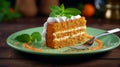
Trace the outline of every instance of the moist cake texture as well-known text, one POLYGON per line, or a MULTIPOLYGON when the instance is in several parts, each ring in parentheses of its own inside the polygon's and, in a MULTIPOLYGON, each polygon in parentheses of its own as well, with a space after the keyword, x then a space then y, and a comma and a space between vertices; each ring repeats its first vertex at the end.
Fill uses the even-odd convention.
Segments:
MULTIPOLYGON (((60 48, 68 46, 72 46, 78 43, 81 43, 85 41, 86 39, 86 21, 85 17, 84 17, 78 16, 80 17, 74 18, 68 19, 64 18, 66 19, 62 18, 59 18, 59 20, 55 18, 55 20, 49 21, 46 22, 44 26, 45 30, 44 28, 43 34, 43 38, 46 43, 46 46, 53 48, 60 48)), ((76 17, 75 15, 74 17, 76 17)))

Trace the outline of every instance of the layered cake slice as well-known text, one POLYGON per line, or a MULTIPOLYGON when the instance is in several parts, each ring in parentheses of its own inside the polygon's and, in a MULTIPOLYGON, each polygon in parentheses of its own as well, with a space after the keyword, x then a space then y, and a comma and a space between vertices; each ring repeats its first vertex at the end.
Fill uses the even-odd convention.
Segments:
POLYGON ((83 17, 79 15, 74 15, 76 16, 70 16, 69 18, 65 16, 49 17, 45 23, 44 26, 44 30, 42 34, 43 34, 43 39, 46 43, 46 46, 53 48, 60 48, 68 46, 72 46, 78 43, 81 43, 85 41, 86 39, 86 22, 85 17, 83 17))

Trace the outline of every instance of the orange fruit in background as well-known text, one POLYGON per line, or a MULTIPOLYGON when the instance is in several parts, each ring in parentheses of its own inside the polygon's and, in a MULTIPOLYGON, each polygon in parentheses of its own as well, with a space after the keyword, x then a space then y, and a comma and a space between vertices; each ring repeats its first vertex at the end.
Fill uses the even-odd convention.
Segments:
POLYGON ((10 12, 13 13, 14 11, 14 9, 13 8, 9 8, 10 12))
POLYGON ((88 4, 85 4, 82 11, 82 15, 87 16, 85 17, 90 17, 94 15, 95 13, 95 8, 92 4, 86 3, 88 4))

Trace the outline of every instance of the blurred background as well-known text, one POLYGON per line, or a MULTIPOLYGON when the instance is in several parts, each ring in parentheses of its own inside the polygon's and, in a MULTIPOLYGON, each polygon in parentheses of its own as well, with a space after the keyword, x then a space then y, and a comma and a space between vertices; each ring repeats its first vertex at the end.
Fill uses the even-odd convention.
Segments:
POLYGON ((7 21, 13 21, 17 19, 30 18, 48 17, 50 13, 50 11, 49 7, 52 5, 57 5, 59 6, 60 4, 64 4, 66 8, 69 7, 73 7, 78 9, 82 12, 81 15, 86 17, 87 18, 100 18, 108 20, 120 20, 120 0, 0 0, 0 21, 1 23, 7 21))

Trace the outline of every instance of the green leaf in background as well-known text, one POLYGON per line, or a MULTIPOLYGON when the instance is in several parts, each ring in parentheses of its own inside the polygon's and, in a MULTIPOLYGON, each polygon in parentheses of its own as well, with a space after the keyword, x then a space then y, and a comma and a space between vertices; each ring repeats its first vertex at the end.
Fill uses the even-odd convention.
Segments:
POLYGON ((17 18, 21 17, 21 15, 18 10, 18 7, 17 6, 13 7, 16 8, 14 10, 14 14, 13 14, 15 18, 17 18))
POLYGON ((12 14, 9 10, 7 11, 5 17, 6 15, 6 20, 13 20, 14 19, 13 12, 12 14))
POLYGON ((83 10, 84 6, 84 5, 80 3, 78 6, 78 8, 81 12, 83 10))
POLYGON ((33 42, 37 41, 41 41, 42 39, 42 37, 40 33, 38 32, 33 32, 31 35, 32 40, 33 42))
POLYGON ((15 9, 14 7, 11 13, 11 9, 10 4, 11 4, 9 0, 0 0, 0 21, 13 20, 13 19, 21 17, 21 15, 18 11, 17 6, 15 6, 15 9))
POLYGON ((0 8, 9 8, 10 6, 10 2, 9 2, 6 0, 0 0, 0 8))
POLYGON ((4 15, 4 13, 0 13, 0 21, 3 21, 4 15))
POLYGON ((30 40, 30 36, 27 34, 23 34, 18 36, 14 39, 21 42, 29 42, 30 40))

